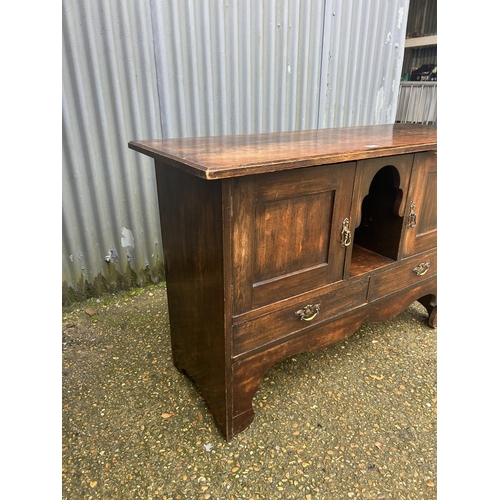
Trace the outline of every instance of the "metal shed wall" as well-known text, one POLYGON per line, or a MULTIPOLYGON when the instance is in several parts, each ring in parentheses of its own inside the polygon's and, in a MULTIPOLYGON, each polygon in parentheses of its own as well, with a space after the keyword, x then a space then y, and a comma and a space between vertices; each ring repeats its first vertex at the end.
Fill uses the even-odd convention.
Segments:
POLYGON ((364 2, 333 0, 312 1, 308 0, 165 0, 133 1, 63 0, 63 300, 98 294, 107 289, 132 287, 163 278, 163 263, 153 164, 149 159, 126 148, 131 139, 247 133, 348 126, 394 122, 403 56, 409 0, 368 0, 364 2))
POLYGON ((433 124, 437 123, 437 82, 401 82, 398 106, 396 117, 396 123, 412 123, 433 124))
POLYGON ((409 11, 407 25, 407 37, 411 38, 420 36, 437 35, 437 0, 411 0, 409 7, 409 11))
POLYGON ((414 69, 419 67, 424 64, 431 64, 429 63, 437 64, 437 45, 433 46, 406 49, 405 57, 403 62, 402 75, 408 74, 408 79, 411 75, 412 68, 414 69))

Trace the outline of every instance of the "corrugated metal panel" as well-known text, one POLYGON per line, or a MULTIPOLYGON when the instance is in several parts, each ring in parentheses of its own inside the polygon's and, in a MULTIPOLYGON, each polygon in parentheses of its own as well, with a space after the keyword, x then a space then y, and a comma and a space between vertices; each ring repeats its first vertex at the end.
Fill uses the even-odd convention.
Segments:
POLYGON ((323 2, 297 1, 222 1, 217 0, 201 2, 191 0, 175 2, 165 0, 154 2, 154 31, 158 34, 155 45, 163 132, 163 137, 218 135, 313 128, 317 126, 317 101, 322 52, 323 2))
POLYGON ((324 43, 325 47, 323 63, 318 128, 389 123, 394 122, 401 69, 404 55, 404 45, 408 4, 408 0, 373 0, 369 2, 360 2, 338 0, 326 3, 324 43))
POLYGON ((403 75, 407 74, 409 79, 411 74, 412 68, 419 68, 421 65, 430 63, 437 64, 437 46, 429 46, 431 47, 412 48, 406 49, 405 54, 405 58, 403 64, 403 68, 402 73, 403 75))
POLYGON ((166 0, 103 2, 92 0, 63 0, 63 278, 68 286, 84 291, 86 284, 91 288, 101 274, 106 282, 130 281, 132 285, 148 277, 148 269, 158 274, 162 261, 154 172, 150 160, 126 148, 129 140, 159 137, 195 136, 305 129, 393 122, 397 99, 397 84, 401 69, 409 0, 332 1, 286 0, 205 0, 166 0))
POLYGON ((412 123, 435 124, 437 121, 437 82, 401 82, 396 119, 397 123, 412 123))
POLYGON ((156 210, 156 188, 153 170, 149 162, 127 149, 127 142, 134 136, 156 136, 161 135, 149 4, 144 2, 63 1, 63 275, 63 279, 70 286, 80 288, 80 292, 92 286, 100 273, 107 280, 114 281, 134 275, 129 270, 141 270, 156 266, 158 258, 159 225, 156 210), (110 256, 112 262, 106 263, 105 256, 110 256))
POLYGON ((437 0, 410 0, 406 34, 410 38, 422 36, 437 35, 437 0))

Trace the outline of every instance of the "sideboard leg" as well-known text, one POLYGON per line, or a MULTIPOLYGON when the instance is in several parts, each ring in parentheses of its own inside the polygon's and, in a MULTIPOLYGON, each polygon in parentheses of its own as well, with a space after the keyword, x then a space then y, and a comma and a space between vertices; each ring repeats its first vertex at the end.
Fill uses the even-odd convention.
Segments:
POLYGON ((253 398, 260 386, 266 372, 274 362, 269 360, 264 356, 255 356, 233 364, 232 371, 233 376, 232 385, 233 400, 232 413, 232 430, 231 437, 245 430, 252 422, 255 415, 252 404, 253 398))
POLYGON ((425 296, 418 299, 418 300, 426 309, 429 315, 428 324, 433 328, 437 328, 437 300, 436 295, 430 294, 425 296))

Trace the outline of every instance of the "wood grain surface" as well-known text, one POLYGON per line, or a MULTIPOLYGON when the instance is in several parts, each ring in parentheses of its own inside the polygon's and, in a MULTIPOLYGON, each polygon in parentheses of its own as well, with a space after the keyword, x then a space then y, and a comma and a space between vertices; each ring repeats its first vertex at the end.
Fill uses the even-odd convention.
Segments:
POLYGON ((225 178, 325 164, 331 164, 360 159, 424 151, 435 150, 437 145, 436 126, 407 124, 396 124, 286 132, 280 132, 242 135, 149 140, 134 140, 129 142, 130 148, 205 179, 225 178))

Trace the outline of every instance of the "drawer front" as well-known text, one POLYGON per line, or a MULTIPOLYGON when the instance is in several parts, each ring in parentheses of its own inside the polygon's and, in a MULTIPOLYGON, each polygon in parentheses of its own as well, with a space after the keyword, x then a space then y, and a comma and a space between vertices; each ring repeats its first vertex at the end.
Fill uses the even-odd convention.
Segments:
POLYGON ((244 322, 236 323, 233 327, 233 353, 235 357, 256 348, 319 324, 349 310, 366 303, 368 284, 368 277, 362 277, 358 279, 352 279, 347 283, 345 282, 329 287, 329 291, 317 294, 311 293, 305 294, 299 299, 286 302, 286 306, 279 309, 244 322))
POLYGON ((403 261, 395 266, 390 266, 373 274, 371 278, 370 287, 370 300, 374 300, 385 296, 422 281, 430 277, 437 275, 437 250, 423 253, 409 259, 403 261))

